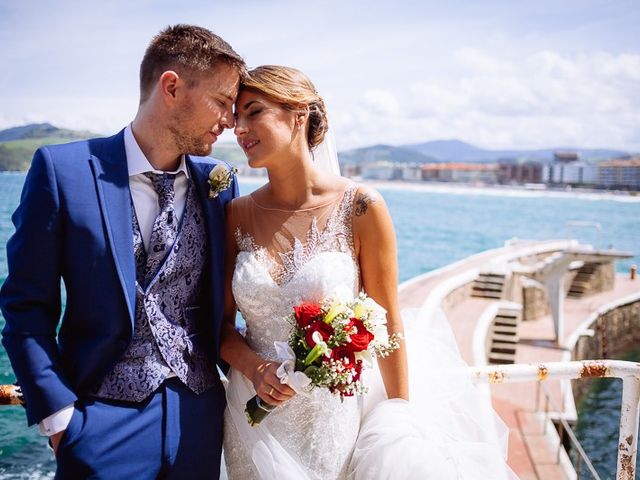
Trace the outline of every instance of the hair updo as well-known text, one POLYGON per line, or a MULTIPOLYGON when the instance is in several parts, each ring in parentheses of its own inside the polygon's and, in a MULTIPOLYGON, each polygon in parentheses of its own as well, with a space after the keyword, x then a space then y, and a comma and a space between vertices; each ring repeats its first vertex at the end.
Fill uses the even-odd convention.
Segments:
POLYGON ((264 65, 251 70, 241 82, 240 88, 254 91, 263 94, 287 110, 296 111, 303 105, 307 107, 309 112, 307 136, 307 143, 310 150, 314 148, 322 142, 329 127, 324 101, 317 92, 314 85, 306 75, 297 69, 282 66, 264 65))

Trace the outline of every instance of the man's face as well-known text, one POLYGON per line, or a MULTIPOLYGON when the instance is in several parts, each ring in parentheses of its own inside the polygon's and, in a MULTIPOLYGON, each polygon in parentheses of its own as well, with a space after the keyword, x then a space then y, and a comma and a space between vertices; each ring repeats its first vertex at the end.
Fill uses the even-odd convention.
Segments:
POLYGON ((198 156, 205 156, 210 154, 212 150, 212 145, 225 128, 232 128, 234 124, 233 107, 237 97, 239 84, 239 74, 234 67, 220 63, 210 75, 202 74, 197 84, 192 87, 184 87, 181 100, 176 106, 172 120, 169 127, 175 143, 181 154, 190 154, 198 156))

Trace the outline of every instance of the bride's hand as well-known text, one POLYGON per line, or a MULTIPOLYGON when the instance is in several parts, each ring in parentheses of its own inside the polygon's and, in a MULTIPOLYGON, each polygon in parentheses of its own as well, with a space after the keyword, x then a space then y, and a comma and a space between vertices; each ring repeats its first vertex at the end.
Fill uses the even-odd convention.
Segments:
POLYGON ((264 362, 257 367, 253 379, 253 384, 256 392, 263 401, 270 405, 277 406, 285 402, 295 395, 295 391, 286 384, 282 384, 276 374, 279 364, 276 362, 264 362))

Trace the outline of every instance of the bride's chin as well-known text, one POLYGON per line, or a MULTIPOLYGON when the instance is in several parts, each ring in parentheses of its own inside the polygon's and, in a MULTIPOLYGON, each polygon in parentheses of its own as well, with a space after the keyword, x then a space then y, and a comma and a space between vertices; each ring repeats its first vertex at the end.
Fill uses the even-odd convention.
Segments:
POLYGON ((247 158, 249 167, 254 168, 260 168, 265 166, 263 160, 264 159, 260 156, 253 155, 249 156, 248 154, 247 158))
POLYGON ((249 158, 248 160, 248 164, 250 168, 261 168, 263 165, 260 164, 260 162, 254 159, 249 158))

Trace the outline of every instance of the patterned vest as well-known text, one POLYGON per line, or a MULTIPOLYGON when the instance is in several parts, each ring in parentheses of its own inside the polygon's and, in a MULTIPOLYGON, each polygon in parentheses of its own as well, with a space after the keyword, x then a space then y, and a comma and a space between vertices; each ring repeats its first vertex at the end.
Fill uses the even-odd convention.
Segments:
POLYGON ((148 285, 141 285, 146 257, 138 222, 133 208, 134 245, 137 271, 135 317, 133 338, 123 356, 105 378, 96 391, 96 397, 139 402, 154 392, 169 375, 174 374, 195 393, 201 393, 214 384, 217 378, 215 363, 207 352, 211 350, 200 335, 202 320, 197 303, 200 292, 200 283, 206 258, 206 234, 202 209, 196 197, 193 185, 190 181, 186 199, 186 204, 176 240, 164 262, 148 285))

